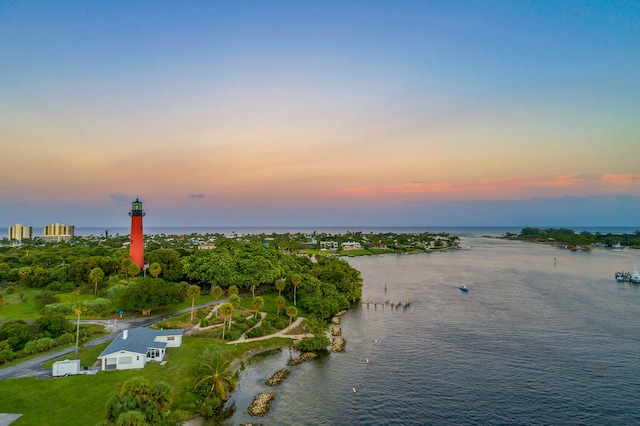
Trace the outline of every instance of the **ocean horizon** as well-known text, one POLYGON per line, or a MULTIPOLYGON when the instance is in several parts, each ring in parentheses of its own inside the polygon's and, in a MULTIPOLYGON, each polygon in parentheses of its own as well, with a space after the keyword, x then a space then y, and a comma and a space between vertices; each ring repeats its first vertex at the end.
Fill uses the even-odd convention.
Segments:
MULTIPOLYGON (((509 233, 519 233, 523 228, 531 226, 543 229, 550 228, 563 228, 572 229, 576 233, 587 231, 592 233, 599 232, 603 234, 624 234, 633 233, 640 229, 640 227, 618 226, 540 226, 526 225, 522 226, 319 226, 315 227, 311 226, 157 226, 144 227, 144 235, 179 235, 202 234, 245 235, 295 233, 310 234, 314 232, 333 234, 344 234, 348 232, 378 233, 382 232, 401 233, 445 233, 465 237, 488 236, 499 236, 509 233)), ((129 235, 131 227, 99 227, 75 227, 75 236, 104 236, 107 231, 110 236, 123 235, 129 235)), ((34 237, 42 236, 43 227, 32 227, 34 237)))

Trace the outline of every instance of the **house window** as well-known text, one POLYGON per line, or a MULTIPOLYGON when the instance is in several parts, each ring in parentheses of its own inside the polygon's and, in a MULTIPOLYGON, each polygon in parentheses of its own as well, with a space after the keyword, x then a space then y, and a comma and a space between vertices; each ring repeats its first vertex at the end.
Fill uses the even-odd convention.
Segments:
POLYGON ((139 361, 140 357, 138 356, 137 355, 136 360, 139 361))
POLYGON ((175 340, 175 336, 168 336, 167 339, 168 341, 172 341, 175 340))

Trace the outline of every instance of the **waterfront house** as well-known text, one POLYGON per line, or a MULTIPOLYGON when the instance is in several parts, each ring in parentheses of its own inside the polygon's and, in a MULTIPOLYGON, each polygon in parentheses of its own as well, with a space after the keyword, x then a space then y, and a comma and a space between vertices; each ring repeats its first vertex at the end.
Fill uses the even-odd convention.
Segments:
POLYGON ((154 361, 161 362, 165 355, 166 348, 171 347, 180 347, 184 330, 180 329, 158 330, 142 327, 122 331, 98 357, 101 362, 102 370, 110 370, 137 369, 144 368, 147 362, 154 361))

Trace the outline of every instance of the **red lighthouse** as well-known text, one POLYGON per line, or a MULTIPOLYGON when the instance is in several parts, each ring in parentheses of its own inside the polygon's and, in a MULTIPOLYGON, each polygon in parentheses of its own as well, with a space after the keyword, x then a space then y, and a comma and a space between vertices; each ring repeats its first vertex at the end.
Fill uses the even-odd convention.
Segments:
POLYGON ((130 249, 130 255, 131 261, 139 266, 141 270, 144 268, 144 251, 143 230, 142 219, 145 214, 142 209, 142 204, 137 198, 132 204, 132 208, 129 214, 131 218, 130 249))

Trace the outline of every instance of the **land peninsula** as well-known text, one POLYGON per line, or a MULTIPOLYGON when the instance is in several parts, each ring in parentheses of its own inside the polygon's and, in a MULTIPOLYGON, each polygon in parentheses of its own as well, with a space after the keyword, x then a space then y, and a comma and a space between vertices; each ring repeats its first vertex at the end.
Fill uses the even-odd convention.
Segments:
POLYGON ((126 424, 145 421, 155 424, 175 424, 196 416, 211 417, 224 415, 224 403, 235 385, 235 373, 232 362, 274 346, 295 344, 301 354, 325 351, 332 345, 327 332, 329 320, 361 300, 363 282, 359 274, 342 256, 408 253, 458 248, 458 237, 441 234, 348 233, 334 235, 314 232, 313 234, 207 235, 152 235, 145 238, 147 267, 142 270, 130 260, 127 251, 128 235, 79 237, 67 242, 50 243, 37 238, 20 243, 4 240, 0 242, 0 363, 4 366, 16 365, 25 359, 65 348, 70 354, 76 346, 82 367, 87 370, 96 369, 96 358, 109 342, 93 345, 95 336, 113 337, 114 328, 142 322, 161 329, 182 328, 185 332, 182 347, 168 349, 166 363, 151 363, 139 370, 114 371, 56 379, 33 381, 33 377, 4 380, 0 396, 0 411, 23 414, 14 424, 56 423, 68 424, 67 408, 73 406, 79 424, 126 424), (295 339, 280 332, 290 327, 297 329, 295 339), (155 400, 151 406, 142 404, 142 400, 155 400))
POLYGON ((633 234, 614 234, 610 233, 604 234, 597 232, 593 233, 586 231, 578 233, 571 229, 563 228, 546 228, 524 227, 519 234, 508 233, 500 238, 548 244, 558 247, 565 248, 574 251, 580 250, 587 251, 597 248, 622 249, 626 247, 640 249, 640 230, 636 230, 633 234))

